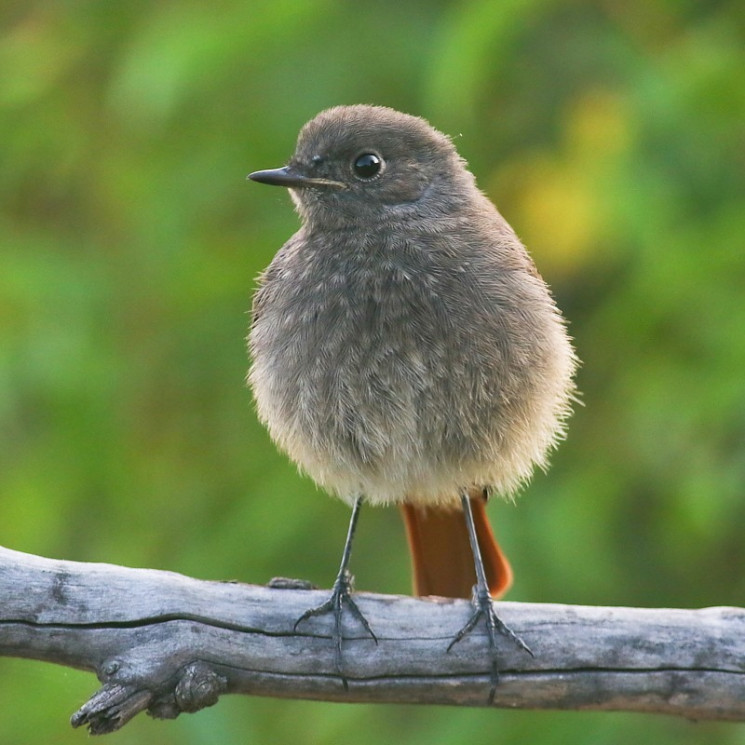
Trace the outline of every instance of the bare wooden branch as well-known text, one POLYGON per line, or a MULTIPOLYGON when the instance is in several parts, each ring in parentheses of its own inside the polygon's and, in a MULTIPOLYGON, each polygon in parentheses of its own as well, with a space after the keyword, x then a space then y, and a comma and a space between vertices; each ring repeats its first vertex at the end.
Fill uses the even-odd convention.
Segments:
MULTIPOLYGON (((489 663, 485 634, 476 631, 446 653, 447 644, 472 612, 467 601, 358 594, 358 602, 379 639, 377 646, 352 617, 344 618, 344 672, 349 684, 346 691, 335 671, 329 618, 313 618, 292 630, 298 616, 327 597, 323 591, 202 581, 163 571, 51 560, 0 548, 0 654, 44 660, 95 672, 104 686, 71 718, 74 726, 87 725, 93 734, 114 731, 143 709, 163 719, 214 704, 222 692, 325 700, 486 706, 489 692, 489 663)), ((599 709, 667 713, 695 719, 745 721, 745 608, 712 608, 700 610, 612 608, 500 602, 499 615, 534 649, 533 659, 505 638, 500 653, 501 678, 493 706, 512 708, 599 709)))

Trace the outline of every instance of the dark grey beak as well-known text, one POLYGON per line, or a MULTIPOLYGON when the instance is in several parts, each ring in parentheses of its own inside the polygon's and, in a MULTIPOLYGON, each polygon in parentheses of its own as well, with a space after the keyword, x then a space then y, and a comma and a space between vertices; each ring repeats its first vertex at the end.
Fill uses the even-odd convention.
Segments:
POLYGON ((346 185, 341 182, 323 178, 315 178, 307 176, 294 169, 290 166, 286 166, 281 168, 257 171, 252 173, 247 176, 248 179, 261 183, 272 185, 283 186, 289 188, 318 188, 347 189, 346 185))

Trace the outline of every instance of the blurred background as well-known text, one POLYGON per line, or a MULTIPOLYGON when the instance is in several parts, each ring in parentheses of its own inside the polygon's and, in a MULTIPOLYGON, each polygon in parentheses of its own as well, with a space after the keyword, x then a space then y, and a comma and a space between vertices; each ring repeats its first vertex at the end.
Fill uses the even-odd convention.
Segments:
MULTIPOLYGON (((248 171, 281 165, 292 151, 299 126, 325 107, 343 103, 379 103, 423 116, 453 137, 481 184, 526 243, 569 320, 583 366, 578 379, 584 398, 548 474, 539 474, 516 504, 493 503, 490 514, 517 573, 511 600, 609 605, 692 607, 745 604, 745 13, 741 0, 678 3, 673 0, 447 0, 292 1, 5 0, 0 15, 0 545, 50 557, 170 569, 198 577, 263 583, 276 575, 305 577, 328 588, 336 571, 349 509, 320 492, 277 452, 256 419, 245 382, 245 337, 255 277, 299 224, 285 192, 245 183, 248 171)), ((434 707, 338 705, 233 696, 206 711, 163 723, 141 716, 106 742, 194 745, 205 743, 493 743, 745 743, 744 728, 627 714, 489 711, 434 707)), ((26 660, 0 659, 0 743, 84 743, 86 734, 70 730, 66 719, 98 686, 93 675, 26 660)), ((365 511, 352 563, 359 589, 409 593, 409 560, 395 509, 365 511)))

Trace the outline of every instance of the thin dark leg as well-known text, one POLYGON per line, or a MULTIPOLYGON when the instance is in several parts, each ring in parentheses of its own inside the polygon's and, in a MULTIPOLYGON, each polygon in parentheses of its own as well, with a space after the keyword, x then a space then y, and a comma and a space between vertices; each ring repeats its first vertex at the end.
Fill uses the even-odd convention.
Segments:
POLYGON ((452 640, 447 649, 448 653, 460 641, 473 630, 481 618, 485 620, 489 642, 489 650, 491 659, 489 704, 493 703, 499 678, 496 638, 500 635, 505 636, 513 640, 519 647, 533 656, 532 652, 522 639, 513 632, 496 614, 488 587, 480 549, 477 538, 469 495, 465 492, 461 497, 469 538, 474 560, 477 582, 473 591, 472 604, 476 609, 468 621, 452 640))
POLYGON ((338 573, 332 589, 332 593, 328 600, 316 607, 309 609, 294 623, 294 630, 301 623, 311 617, 328 613, 333 613, 334 619, 334 627, 332 638, 335 643, 335 667, 346 691, 348 683, 343 673, 342 662, 342 644, 343 632, 342 625, 343 607, 345 603, 353 615, 361 624, 374 641, 378 643, 377 638, 351 595, 353 578, 347 569, 351 553, 352 545, 361 506, 363 501, 362 497, 357 497, 354 503, 340 565, 338 573))

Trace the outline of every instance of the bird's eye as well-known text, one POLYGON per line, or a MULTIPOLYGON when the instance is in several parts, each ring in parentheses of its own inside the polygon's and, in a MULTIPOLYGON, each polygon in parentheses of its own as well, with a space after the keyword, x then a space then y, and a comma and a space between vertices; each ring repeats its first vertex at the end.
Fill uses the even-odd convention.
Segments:
POLYGON ((374 153, 363 153, 354 160, 353 167, 354 174, 359 178, 365 180, 369 180, 374 178, 380 173, 383 166, 383 161, 381 157, 374 153))

